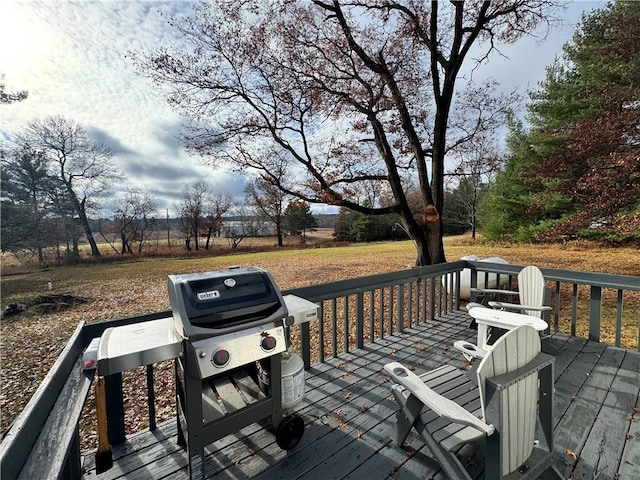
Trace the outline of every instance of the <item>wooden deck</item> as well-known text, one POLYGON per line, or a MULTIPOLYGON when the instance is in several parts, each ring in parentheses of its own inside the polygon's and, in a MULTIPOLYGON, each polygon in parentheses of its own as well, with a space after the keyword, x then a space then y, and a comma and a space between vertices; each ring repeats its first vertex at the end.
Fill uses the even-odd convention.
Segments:
MULTIPOLYGON (((297 410, 307 424, 301 442, 291 451, 285 452, 278 447, 273 436, 265 426, 254 424, 209 446, 206 464, 207 478, 310 479, 446 479, 447 475, 425 455, 419 440, 413 433, 402 450, 390 442, 390 430, 395 420, 396 405, 390 392, 389 378, 383 373, 383 365, 391 361, 399 361, 421 372, 448 362, 463 364, 463 360, 450 346, 457 339, 475 340, 475 331, 467 328, 469 317, 464 312, 456 312, 436 322, 428 322, 397 336, 393 336, 313 367, 306 372, 306 392, 304 402, 297 410)), ((551 340, 561 351, 555 362, 555 462, 568 479, 640 479, 640 353, 612 347, 578 338, 555 335, 551 340)), ((175 420, 161 424, 154 432, 143 432, 129 437, 125 443, 114 447, 114 468, 96 476, 93 454, 84 456, 84 479, 187 479, 186 454, 177 446, 175 420)))

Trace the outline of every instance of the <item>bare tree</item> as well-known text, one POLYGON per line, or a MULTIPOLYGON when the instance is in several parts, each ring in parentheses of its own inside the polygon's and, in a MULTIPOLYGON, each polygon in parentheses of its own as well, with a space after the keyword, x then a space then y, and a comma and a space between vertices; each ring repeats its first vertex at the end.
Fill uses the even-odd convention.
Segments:
POLYGON ((472 68, 479 68, 499 43, 511 43, 550 19, 558 3, 551 0, 508 0, 497 2, 312 1, 235 2, 213 1, 197 6, 194 17, 170 22, 192 45, 191 51, 166 47, 135 60, 140 72, 165 87, 170 104, 193 120, 183 137, 189 150, 210 158, 212 163, 255 171, 264 176, 272 176, 275 158, 286 159, 292 176, 274 185, 305 202, 337 205, 368 214, 398 213, 405 229, 417 244, 417 265, 445 262, 441 224, 446 156, 476 134, 494 126, 499 117, 485 113, 503 108, 506 99, 495 108, 482 96, 456 94, 463 65, 468 58, 472 68), (363 182, 374 183, 394 201, 387 204, 364 205, 355 193, 363 182), (417 215, 409 205, 407 188, 412 186, 416 178, 420 207, 417 215))
POLYGON ((222 233, 224 222, 224 217, 231 207, 232 203, 232 195, 218 193, 210 195, 205 199, 203 225, 205 232, 203 235, 206 239, 205 248, 207 251, 210 247, 211 237, 214 235, 218 236, 222 233))
POLYGON ((0 72, 0 104, 8 104, 19 101, 25 100, 28 96, 28 92, 24 90, 17 91, 13 92, 7 92, 4 82, 5 75, 0 72))
POLYGON ((225 223, 223 234, 227 238, 230 248, 235 249, 245 238, 260 235, 263 225, 255 211, 246 205, 239 205, 232 209, 232 220, 225 223))
POLYGON ((73 208, 79 219, 94 257, 101 255, 90 228, 87 212, 97 206, 96 201, 107 193, 112 181, 118 176, 112 160, 113 153, 107 145, 90 140, 80 125, 61 116, 52 116, 44 119, 37 119, 29 123, 23 132, 17 136, 17 143, 22 146, 41 153, 47 160, 49 175, 63 187, 73 208))
POLYGON ((83 229, 79 225, 78 219, 65 188, 60 182, 55 181, 48 192, 51 202, 54 218, 54 234, 56 253, 56 260, 58 264, 62 264, 63 260, 67 262, 76 262, 80 260, 79 243, 83 229), (62 250, 64 246, 64 258, 62 250))
POLYGON ((178 210, 185 237, 185 246, 188 251, 192 249, 191 242, 193 239, 195 250, 199 250, 199 239, 200 229, 205 215, 206 203, 209 193, 209 186, 203 181, 198 181, 194 183, 187 185, 183 188, 183 197, 179 206, 178 210))
POLYGON ((287 173, 285 161, 274 164, 275 168, 270 171, 270 175, 260 175, 248 182, 245 189, 245 193, 250 204, 254 205, 256 209, 268 218, 275 226, 278 246, 283 246, 283 226, 284 210, 288 195, 278 186, 284 183, 287 173))
POLYGON ((120 240, 121 246, 120 252, 115 248, 114 241, 107 238, 102 230, 100 232, 105 240, 109 243, 116 252, 121 255, 128 253, 134 255, 134 244, 136 248, 135 254, 140 255, 145 243, 149 238, 149 233, 152 221, 151 220, 157 209, 157 204, 154 197, 138 188, 130 188, 117 203, 113 211, 113 221, 110 227, 106 233, 112 233, 120 240))
POLYGON ((477 135, 461 149, 457 152, 456 165, 452 172, 446 174, 453 184, 455 183, 453 192, 446 197, 452 205, 445 205, 448 221, 460 225, 464 225, 470 229, 472 238, 475 239, 478 225, 478 208, 483 191, 493 182, 497 173, 503 166, 505 162, 504 157, 501 153, 495 138, 490 135, 477 135))

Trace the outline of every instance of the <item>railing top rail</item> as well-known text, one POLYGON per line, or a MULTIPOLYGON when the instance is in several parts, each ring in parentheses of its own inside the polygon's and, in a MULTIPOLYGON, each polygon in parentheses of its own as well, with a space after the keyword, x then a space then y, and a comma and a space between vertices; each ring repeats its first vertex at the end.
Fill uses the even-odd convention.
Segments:
POLYGON ((316 301, 326 299, 339 297, 350 294, 382 287, 399 283, 405 283, 426 278, 432 278, 460 271, 465 267, 464 261, 457 261, 448 263, 419 267, 398 271, 338 281, 322 284, 290 289, 283 291, 284 294, 293 293, 304 298, 316 301))
MULTIPOLYGON (((592 272, 574 271, 541 267, 540 269, 547 280, 609 288, 640 291, 640 276, 635 276, 592 272)), ((485 271, 493 273, 506 274, 516 274, 525 266, 509 264, 496 264, 487 262, 465 261, 466 264, 477 271, 485 271)))

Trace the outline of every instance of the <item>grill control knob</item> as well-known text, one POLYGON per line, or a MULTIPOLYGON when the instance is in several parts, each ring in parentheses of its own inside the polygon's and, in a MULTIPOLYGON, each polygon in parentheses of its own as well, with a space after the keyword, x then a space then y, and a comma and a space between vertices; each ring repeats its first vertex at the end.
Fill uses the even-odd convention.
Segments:
POLYGON ((214 366, 221 367, 225 366, 229 361, 230 357, 229 351, 225 350, 218 350, 213 354, 212 358, 212 362, 214 366))
POLYGON ((262 349, 266 351, 270 351, 274 349, 275 348, 277 343, 276 339, 272 336, 268 335, 262 338, 261 345, 262 349))

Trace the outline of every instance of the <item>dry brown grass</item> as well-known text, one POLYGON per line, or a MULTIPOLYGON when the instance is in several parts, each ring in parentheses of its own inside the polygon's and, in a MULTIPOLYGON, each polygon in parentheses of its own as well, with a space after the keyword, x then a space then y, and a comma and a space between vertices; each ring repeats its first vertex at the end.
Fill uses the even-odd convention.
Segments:
MULTIPOLYGON (((43 269, 24 269, 4 263, 1 280, 3 309, 10 303, 24 304, 44 295, 63 294, 84 298, 88 301, 67 310, 44 314, 26 313, 1 321, 0 350, 2 364, 0 404, 3 431, 23 408, 57 357, 80 320, 90 323, 170 309, 166 289, 166 275, 222 269, 234 265, 263 267, 271 272, 280 288, 285 289, 404 269, 413 265, 416 256, 412 242, 395 242, 325 248, 287 249, 280 251, 261 251, 220 256, 200 256, 189 258, 157 258, 43 269), (49 281, 53 288, 48 290, 49 281)), ((630 248, 603 248, 592 244, 534 245, 491 244, 471 241, 468 237, 446 238, 445 249, 449 260, 455 260, 465 255, 473 254, 482 258, 498 256, 514 264, 534 264, 544 267, 640 276, 640 251, 630 248)), ((174 414, 170 366, 163 365, 156 381, 159 418, 168 418, 174 414)), ((133 431, 148 425, 145 416, 138 408, 127 408, 127 427, 133 431)), ((83 444, 86 449, 92 445, 92 399, 89 400, 83 424, 83 444)), ((637 336, 637 313, 640 309, 640 300, 637 295, 625 299, 625 307, 635 308, 635 318, 629 322, 631 330, 637 336)), ((127 406, 142 403, 140 389, 130 388, 125 392, 127 406)), ((577 331, 583 335, 586 329, 581 323, 577 331)), ((126 375, 137 377, 141 372, 132 372, 126 375)), ((324 242, 328 238, 319 238, 314 242, 324 242)), ((257 244, 252 249, 261 250, 257 244)))

